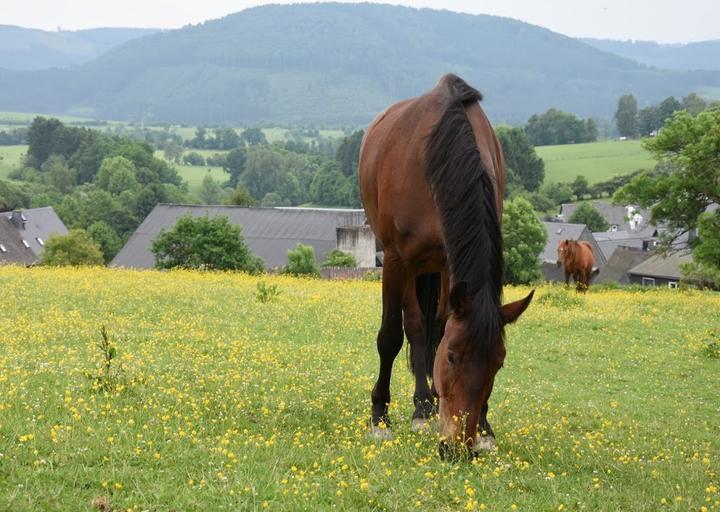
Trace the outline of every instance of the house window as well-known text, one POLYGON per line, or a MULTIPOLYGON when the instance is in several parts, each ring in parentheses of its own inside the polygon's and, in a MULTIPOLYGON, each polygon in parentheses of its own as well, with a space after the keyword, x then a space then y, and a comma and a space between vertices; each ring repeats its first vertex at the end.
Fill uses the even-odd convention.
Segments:
POLYGON ((645 286, 655 286, 655 280, 654 278, 646 277, 642 277, 642 285, 645 286))
POLYGON ((671 289, 677 289, 678 287, 678 282, 674 281, 670 281, 669 283, 668 281, 668 287, 671 289))
POLYGON ((5 246, 1 244, 0 245, 0 252, 4 253, 8 251, 7 250, 5 246))
POLYGON ((23 238, 22 242, 25 247, 26 248, 30 248, 30 247, 29 243, 25 240, 23 238))
POLYGON ((44 243, 42 239, 38 237, 37 236, 36 240, 40 246, 44 246, 44 243))

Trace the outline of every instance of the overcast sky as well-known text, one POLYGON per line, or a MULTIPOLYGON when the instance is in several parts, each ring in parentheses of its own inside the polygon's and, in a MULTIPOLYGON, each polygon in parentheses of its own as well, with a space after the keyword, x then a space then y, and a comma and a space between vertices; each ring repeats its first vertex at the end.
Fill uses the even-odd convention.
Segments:
MULTIPOLYGON (((455 11, 477 14, 491 14, 519 19, 566 35, 618 39, 651 40, 663 42, 688 42, 720 38, 720 0, 447 0, 402 0, 382 2, 418 7, 444 8, 455 11)), ((59 27, 66 30, 99 27, 144 27, 175 28, 221 17, 255 5, 270 3, 298 3, 293 1, 231 0, 0 0, 0 24, 15 25, 53 30, 59 27)))

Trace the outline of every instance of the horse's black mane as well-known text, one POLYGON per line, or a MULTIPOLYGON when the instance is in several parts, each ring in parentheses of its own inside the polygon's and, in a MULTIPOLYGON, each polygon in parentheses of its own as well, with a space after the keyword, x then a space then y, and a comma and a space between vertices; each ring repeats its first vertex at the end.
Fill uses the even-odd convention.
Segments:
POLYGON ((503 273, 502 238, 495 200, 496 196, 493 182, 482 162, 472 127, 466 113, 466 107, 482 99, 482 95, 456 75, 445 75, 437 87, 446 87, 447 105, 445 113, 431 134, 426 155, 426 174, 431 185, 434 197, 442 217, 442 222, 452 281, 467 283, 467 290, 473 301, 473 314, 469 320, 470 337, 483 352, 487 353, 502 341, 503 327, 501 315, 501 300, 503 273))

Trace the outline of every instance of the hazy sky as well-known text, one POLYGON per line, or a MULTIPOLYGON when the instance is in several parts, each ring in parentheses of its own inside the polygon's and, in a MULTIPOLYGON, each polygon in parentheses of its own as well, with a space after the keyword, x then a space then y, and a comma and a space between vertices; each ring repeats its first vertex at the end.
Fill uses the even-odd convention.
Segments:
MULTIPOLYGON (((663 42, 686 42, 720 38, 720 0, 474 0, 402 0, 382 2, 418 7, 429 7, 478 14, 491 14, 515 18, 571 36, 580 36, 619 39, 652 40, 663 42)), ((251 6, 269 3, 296 3, 298 1, 228 0, 0 0, 0 23, 53 30, 59 27, 65 30, 106 26, 175 28, 224 16, 251 6)))

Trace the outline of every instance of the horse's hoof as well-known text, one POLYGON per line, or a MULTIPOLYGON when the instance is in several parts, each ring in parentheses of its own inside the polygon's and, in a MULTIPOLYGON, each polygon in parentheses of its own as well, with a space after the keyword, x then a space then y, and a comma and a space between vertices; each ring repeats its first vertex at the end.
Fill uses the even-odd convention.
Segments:
POLYGON ((496 442, 494 436, 485 436, 477 435, 475 442, 475 452, 486 451, 492 451, 497 449, 496 442))
POLYGON ((384 441, 393 439, 393 433, 391 429, 387 427, 381 427, 376 425, 372 425, 367 433, 367 437, 371 439, 384 441))
POLYGON ((433 421, 429 419, 419 418, 412 418, 412 428, 413 432, 422 432, 431 430, 433 425, 433 421))

